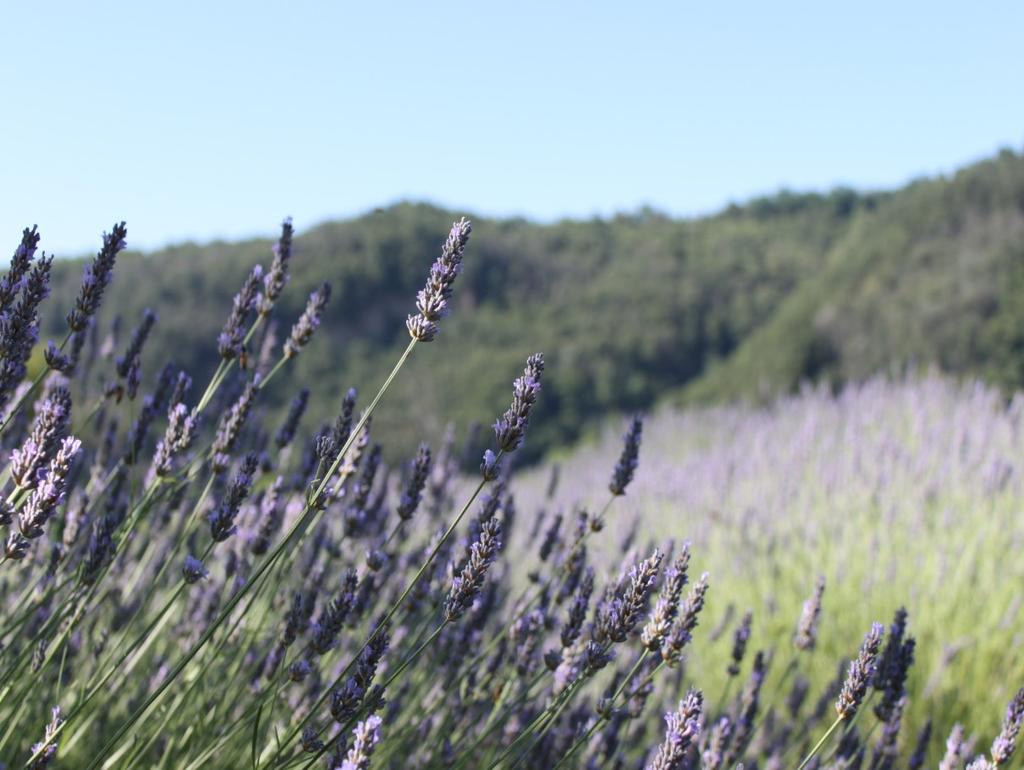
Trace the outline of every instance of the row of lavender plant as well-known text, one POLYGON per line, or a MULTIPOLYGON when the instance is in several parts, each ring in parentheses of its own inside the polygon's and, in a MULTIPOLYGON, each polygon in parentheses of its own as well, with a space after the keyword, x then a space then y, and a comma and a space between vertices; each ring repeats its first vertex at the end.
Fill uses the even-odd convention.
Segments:
MULTIPOLYGON (((511 468, 543 388, 544 358, 530 355, 471 482, 460 473, 460 453, 451 434, 435 448, 424 444, 402 469, 386 468, 371 421, 405 362, 440 334, 472 230, 462 219, 454 224, 407 321, 409 345, 371 398, 345 390, 334 422, 311 431, 302 420, 313 387, 298 392, 282 425, 267 422, 264 395, 278 373, 312 341, 331 294, 326 284, 313 291, 299 319, 276 319, 275 304, 287 287, 294 232, 286 220, 268 270, 255 266, 235 298, 216 346, 221 363, 202 388, 170 361, 156 372, 143 371, 142 354, 158 316, 147 311, 125 340, 113 329, 101 340, 98 312, 128 234, 123 223, 113 228, 86 272, 61 342, 47 342, 43 367, 28 378, 52 261, 38 252, 39 233, 27 229, 0 286, 0 439, 6 459, 0 520, 6 531, 0 588, 0 754, 8 767, 157 768, 546 768, 569 767, 723 768, 737 765, 917 768, 944 736, 908 738, 901 730, 915 643, 902 610, 887 631, 874 624, 858 650, 856 637, 840 640, 853 658, 821 692, 812 693, 801 668, 816 655, 824 582, 818 581, 786 639, 756 637, 749 613, 740 620, 729 642, 729 686, 712 699, 703 684, 706 672, 686 663, 713 581, 707 573, 691 578, 691 544, 678 532, 641 545, 634 530, 615 546, 619 570, 592 558, 638 469, 643 422, 633 419, 599 505, 587 510, 559 506, 557 480, 528 517, 516 509, 511 468), (773 692, 763 686, 778 671, 773 692)), ((1024 691, 1013 698, 995 742, 986 753, 958 725, 946 742, 942 770, 1007 765, 1024 715, 1024 691)), ((315 383, 331 398, 339 383, 315 383)), ((980 730, 988 729, 993 715, 978 714, 980 730)))

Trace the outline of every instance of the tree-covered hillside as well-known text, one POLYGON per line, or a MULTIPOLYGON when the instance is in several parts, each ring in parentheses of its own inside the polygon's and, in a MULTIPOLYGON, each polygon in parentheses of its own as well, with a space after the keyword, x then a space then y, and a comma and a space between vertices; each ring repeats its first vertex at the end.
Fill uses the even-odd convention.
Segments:
POLYGON ((802 379, 859 380, 876 371, 911 365, 935 364, 949 372, 979 374, 1004 387, 1019 387, 1024 381, 1024 157, 1007 151, 997 158, 964 169, 950 179, 919 181, 890 196, 872 210, 862 209, 825 255, 820 264, 774 311, 770 320, 743 341, 733 354, 682 390, 685 399, 705 401, 786 390, 802 379))
MULTIPOLYGON (((842 189, 827 195, 778 194, 698 220, 675 220, 650 211, 608 219, 547 224, 477 218, 450 317, 437 340, 412 360, 411 371, 389 396, 407 408, 385 410, 376 428, 391 450, 407 450, 419 436, 438 436, 450 420, 463 429, 475 422, 490 422, 506 404, 508 386, 528 352, 543 351, 549 363, 545 391, 527 449, 533 453, 572 440, 607 413, 641 409, 664 397, 705 400, 755 396, 790 388, 806 377, 846 380, 907 362, 936 362, 949 370, 979 372, 1002 384, 1017 384, 1024 374, 1024 156, 1008 151, 951 178, 917 182, 898 192, 866 195, 842 189)), ((279 409, 304 385, 339 401, 346 387, 375 388, 407 339, 404 320, 452 219, 460 214, 422 205, 400 205, 345 222, 329 223, 298 234, 290 286, 276 312, 282 339, 317 282, 329 279, 334 292, 319 336, 267 395, 269 405, 279 409)), ((234 294, 252 263, 270 264, 271 240, 178 246, 147 255, 129 253, 120 261, 99 333, 105 334, 115 307, 129 328, 147 306, 161 311, 144 363, 149 379, 169 356, 202 381, 216 365, 216 339, 234 294)), ((81 277, 81 261, 59 262, 48 326, 56 331, 81 277)), ((309 416, 308 424, 331 417, 323 413, 309 416)))

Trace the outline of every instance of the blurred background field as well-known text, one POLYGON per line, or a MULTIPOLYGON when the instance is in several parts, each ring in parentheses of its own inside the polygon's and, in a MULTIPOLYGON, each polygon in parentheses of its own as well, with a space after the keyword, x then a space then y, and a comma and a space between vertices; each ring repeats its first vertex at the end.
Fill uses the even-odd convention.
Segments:
MULTIPOLYGON (((795 651, 790 643, 802 608, 820 574, 827 582, 816 650, 800 655, 801 670, 813 681, 811 702, 836 674, 836 662, 851 655, 873 619, 889 623, 896 608, 905 605, 919 646, 908 689, 913 706, 905 718, 911 734, 932 718, 936 735, 946 735, 954 722, 991 714, 981 745, 996 732, 1000 712, 1024 676, 1024 654, 1021 647, 1024 565, 1018 557, 1024 536, 1024 395, 1010 399, 975 379, 960 383, 932 372, 893 381, 876 377, 834 395, 824 388, 808 388, 765 407, 666 408, 649 415, 636 482, 609 517, 608 531, 594 539, 595 560, 612 572, 630 561, 617 546, 635 526, 638 553, 651 542, 691 540, 695 570, 711 573, 707 614, 688 660, 688 676, 712 695, 724 690, 733 632, 745 610, 753 610, 753 646, 772 650, 774 660, 767 690, 772 692, 795 651)), ((577 500, 593 512, 604 503, 609 461, 616 456, 621 440, 619 427, 607 426, 602 439, 559 458, 559 500, 577 500)), ((526 511, 543 508, 550 472, 544 468, 516 484, 518 505, 526 511)))

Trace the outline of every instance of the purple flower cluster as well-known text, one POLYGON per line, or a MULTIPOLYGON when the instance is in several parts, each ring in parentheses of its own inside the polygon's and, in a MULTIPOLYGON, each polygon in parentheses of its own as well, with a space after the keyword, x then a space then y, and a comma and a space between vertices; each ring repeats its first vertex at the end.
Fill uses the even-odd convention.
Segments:
POLYGON ((528 425, 530 414, 541 389, 541 378, 544 368, 544 357, 538 353, 529 357, 522 376, 515 379, 513 383, 513 400, 508 410, 497 420, 493 426, 499 448, 506 453, 513 452, 522 445, 528 425))
POLYGON ((417 314, 410 315, 407 320, 407 328, 413 339, 423 342, 432 341, 436 336, 440 319, 447 315, 455 281, 462 269, 462 259, 472 228, 471 223, 464 218, 454 223, 442 248, 441 254, 431 267, 426 285, 417 295, 417 314))

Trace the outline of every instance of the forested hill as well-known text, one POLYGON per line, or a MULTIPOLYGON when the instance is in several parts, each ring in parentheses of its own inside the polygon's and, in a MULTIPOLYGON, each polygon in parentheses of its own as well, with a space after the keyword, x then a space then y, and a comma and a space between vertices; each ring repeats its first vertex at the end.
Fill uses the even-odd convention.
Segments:
MULTIPOLYGON (((436 441, 450 420, 463 429, 475 422, 490 423, 508 403, 511 381, 531 351, 544 351, 548 364, 545 388, 526 448, 534 453, 572 440, 605 415, 648 407, 661 398, 701 401, 762 396, 794 387, 803 378, 855 379, 896 365, 936 362, 947 370, 979 372, 1004 385, 1024 381, 1024 156, 1008 151, 947 178, 920 181, 892 193, 862 194, 842 189, 826 195, 780 193, 702 219, 678 220, 647 211, 608 220, 568 221, 549 225, 474 217, 474 230, 451 313, 436 341, 419 349, 379 413, 375 431, 397 457, 423 436, 436 441)), ((403 323, 453 218, 464 213, 406 204, 298 233, 291 283, 277 311, 282 338, 319 281, 330 281, 334 293, 319 335, 267 396, 280 407, 303 385, 313 388, 315 408, 306 425, 332 414, 346 387, 375 388, 408 339, 403 323)), ((148 306, 160 315, 144 364, 150 378, 168 355, 203 382, 216 363, 216 338, 238 287, 252 263, 270 264, 270 239, 237 243, 191 244, 121 258, 101 321, 106 326, 117 311, 129 327, 148 306)), ((82 262, 69 260, 56 265, 56 301, 47 302, 49 328, 57 329, 81 278, 82 262)))

